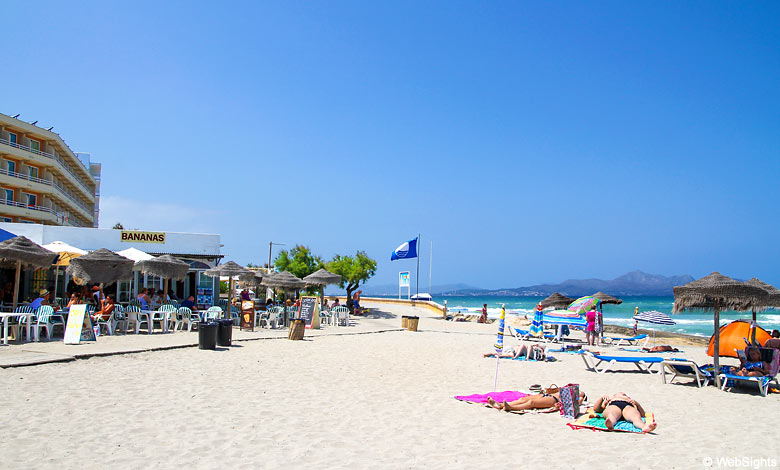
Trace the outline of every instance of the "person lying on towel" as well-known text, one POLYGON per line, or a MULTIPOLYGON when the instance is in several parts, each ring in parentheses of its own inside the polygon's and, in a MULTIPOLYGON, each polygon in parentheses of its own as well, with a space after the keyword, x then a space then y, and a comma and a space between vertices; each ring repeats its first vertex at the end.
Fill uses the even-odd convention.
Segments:
MULTIPOLYGON (((511 351, 504 352, 498 356, 501 358, 509 358, 516 359, 524 356, 531 360, 544 361, 546 358, 545 350, 540 344, 533 344, 528 347, 526 345, 514 346, 511 351)), ((497 353, 493 352, 494 353, 487 353, 482 356, 486 357, 495 357, 497 353)))
POLYGON ((643 351, 648 352, 654 353, 663 352, 679 352, 679 350, 668 345, 657 345, 659 346, 654 346, 650 348, 644 347, 642 349, 643 351))
MULTIPOLYGON (((526 396, 511 402, 503 402, 499 403, 492 398, 488 398, 488 404, 495 409, 506 411, 516 411, 536 409, 546 409, 559 406, 560 400, 559 391, 552 393, 548 393, 544 392, 539 394, 526 396)), ((579 401, 581 404, 588 399, 584 392, 579 391, 579 401)))
POLYGON ((733 374, 743 376, 761 377, 766 375, 769 370, 769 365, 762 360, 760 351, 756 348, 748 348, 746 352, 747 360, 743 360, 740 368, 732 367, 731 369, 733 374))
POLYGON ((630 422, 644 433, 652 432, 657 426, 657 422, 645 423, 641 417, 645 415, 645 411, 639 403, 623 392, 620 392, 611 396, 607 395, 602 396, 594 405, 594 411, 603 414, 606 426, 609 430, 613 430, 616 423, 621 420, 630 422))

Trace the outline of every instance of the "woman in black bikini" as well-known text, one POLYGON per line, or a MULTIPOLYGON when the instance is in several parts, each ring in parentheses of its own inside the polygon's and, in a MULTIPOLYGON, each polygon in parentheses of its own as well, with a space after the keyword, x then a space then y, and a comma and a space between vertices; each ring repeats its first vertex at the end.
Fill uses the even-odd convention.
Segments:
POLYGON ((643 422, 641 418, 645 415, 645 411, 639 403, 624 393, 621 392, 611 396, 607 395, 602 396, 594 405, 594 411, 602 413, 605 419, 607 428, 611 430, 620 419, 630 422, 644 433, 651 432, 658 426, 655 422, 649 423, 643 422))

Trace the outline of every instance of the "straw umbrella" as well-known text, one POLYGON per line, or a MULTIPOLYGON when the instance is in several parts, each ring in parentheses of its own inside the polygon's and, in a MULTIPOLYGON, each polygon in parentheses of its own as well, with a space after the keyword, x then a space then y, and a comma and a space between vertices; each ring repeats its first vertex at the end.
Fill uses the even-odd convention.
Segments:
MULTIPOLYGON (((745 282, 745 284, 761 288, 768 292, 768 295, 766 305, 760 306, 754 306, 752 309, 752 320, 754 326, 756 323, 756 314, 757 308, 761 309, 769 307, 780 307, 780 290, 773 286, 756 278, 753 278, 745 282)), ((756 330, 753 326, 751 334, 751 343, 755 343, 756 330)))
MULTIPOLYGON (((293 289, 300 289, 307 286, 305 282, 294 275, 286 271, 279 273, 277 273, 271 276, 264 277, 261 283, 264 287, 281 288, 286 290, 293 289)), ((285 308, 285 316, 287 314, 285 308)))
POLYGON ((87 251, 73 246, 61 241, 56 241, 42 246, 50 251, 60 254, 56 262, 55 277, 54 296, 56 301, 58 286, 59 268, 62 266, 68 266, 71 260, 82 255, 87 254, 87 251))
POLYGON ((66 271, 68 275, 80 279, 83 284, 90 283, 96 283, 101 284, 130 279, 132 276, 133 261, 107 249, 102 248, 80 257, 72 260, 66 271))
POLYGON ((190 266, 186 263, 168 254, 142 261, 137 264, 141 272, 163 278, 163 299, 167 295, 168 289, 168 283, 169 279, 176 280, 182 279, 186 276, 190 266))
POLYGON ((0 242, 0 257, 3 261, 15 263, 16 268, 13 301, 13 308, 15 311, 18 301, 18 296, 20 276, 22 265, 35 267, 37 268, 50 267, 56 259, 57 254, 49 250, 42 247, 22 235, 0 242))
POLYGON ((673 290, 675 299, 673 313, 677 313, 686 310, 714 310, 714 346, 713 350, 716 385, 720 388, 719 367, 719 339, 720 327, 719 316, 721 310, 736 310, 745 311, 755 306, 764 304, 769 293, 762 288, 743 283, 723 275, 718 272, 714 272, 707 276, 691 282, 682 286, 675 286, 673 290))
POLYGON ((575 299, 570 298, 563 295, 557 292, 556 292, 541 301, 540 303, 543 309, 551 307, 555 309, 566 309, 575 299))
POLYGON ((599 299, 601 304, 621 304, 623 301, 620 299, 612 296, 601 291, 600 291, 592 295, 599 299))
POLYGON ((322 292, 321 304, 324 299, 324 286, 331 284, 337 284, 342 281, 342 276, 331 272, 322 267, 321 269, 303 278, 303 280, 307 285, 320 287, 322 292))
POLYGON ((230 318, 230 306, 232 305, 233 295, 233 277, 238 276, 246 275, 251 272, 251 271, 243 267, 232 261, 229 261, 225 263, 205 271, 204 274, 214 277, 226 276, 229 277, 228 302, 228 307, 224 313, 226 319, 230 318))

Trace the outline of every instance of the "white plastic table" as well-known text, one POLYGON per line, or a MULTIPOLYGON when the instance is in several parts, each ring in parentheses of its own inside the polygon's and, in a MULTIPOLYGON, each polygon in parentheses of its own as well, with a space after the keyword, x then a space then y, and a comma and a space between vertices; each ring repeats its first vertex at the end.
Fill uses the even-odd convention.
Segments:
POLYGON ((6 345, 8 344, 8 321, 10 317, 17 317, 27 315, 26 326, 26 330, 27 338, 31 337, 30 336, 31 322, 33 313, 12 312, 0 312, 0 318, 2 318, 3 324, 3 344, 6 345))

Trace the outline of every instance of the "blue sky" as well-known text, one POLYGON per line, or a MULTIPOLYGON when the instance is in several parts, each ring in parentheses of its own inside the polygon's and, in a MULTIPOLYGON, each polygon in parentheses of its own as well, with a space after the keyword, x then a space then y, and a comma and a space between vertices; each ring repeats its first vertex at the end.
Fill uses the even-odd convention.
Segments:
POLYGON ((363 249, 380 262, 374 284, 395 283, 398 270, 414 269, 414 261, 389 262, 390 252, 400 243, 422 233, 422 280, 427 284, 429 242, 434 241, 433 284, 460 282, 491 289, 588 277, 611 278, 636 268, 650 273, 705 275, 714 270, 739 278, 758 277, 780 285, 780 259, 777 242, 780 163, 780 6, 772 2, 403 2, 224 2, 216 3, 164 2, 36 2, 17 1, 4 4, 5 59, 0 80, 0 112, 55 128, 75 151, 91 152, 103 165, 101 225, 159 230, 221 233, 227 260, 260 263, 267 259, 268 242, 302 243, 326 258, 363 249))

